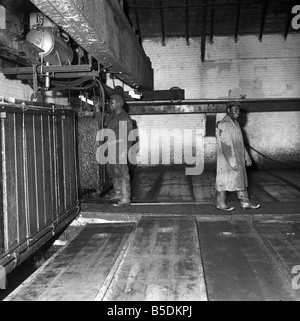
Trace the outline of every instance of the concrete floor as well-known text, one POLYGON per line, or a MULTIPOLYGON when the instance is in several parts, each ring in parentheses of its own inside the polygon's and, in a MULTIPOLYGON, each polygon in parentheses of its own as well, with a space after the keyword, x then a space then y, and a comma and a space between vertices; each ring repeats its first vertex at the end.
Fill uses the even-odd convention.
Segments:
POLYGON ((259 301, 276 300, 291 301, 300 299, 299 279, 300 267, 300 171, 285 170, 255 171, 249 173, 251 199, 263 205, 259 210, 241 210, 234 194, 229 195, 229 203, 236 207, 235 211, 228 213, 217 210, 214 206, 214 171, 207 171, 198 177, 186 177, 181 169, 171 169, 152 171, 148 169, 135 172, 133 193, 134 201, 131 206, 121 209, 114 207, 98 196, 83 201, 78 233, 67 245, 63 247, 17 289, 8 296, 5 300, 31 300, 146 301, 259 301))

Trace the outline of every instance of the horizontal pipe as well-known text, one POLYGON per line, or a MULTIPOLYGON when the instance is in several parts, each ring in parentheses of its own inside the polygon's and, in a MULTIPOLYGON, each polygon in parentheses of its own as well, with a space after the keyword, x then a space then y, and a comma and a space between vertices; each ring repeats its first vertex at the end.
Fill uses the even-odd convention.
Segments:
POLYGON ((36 114, 41 114, 58 115, 62 115, 71 116, 75 114, 75 111, 72 109, 67 110, 59 109, 54 109, 53 111, 53 107, 42 107, 27 105, 14 104, 10 103, 8 104, 4 104, 0 103, 0 112, 15 113, 36 114))
MULTIPOLYGON (((91 69, 91 65, 63 65, 61 66, 39 66, 37 67, 37 71, 38 73, 45 72, 55 72, 59 73, 64 72, 77 72, 90 71, 91 69)), ((15 74, 32 74, 33 72, 33 68, 31 67, 10 67, 8 68, 0 68, 0 71, 4 74, 10 74, 14 75, 15 74)))

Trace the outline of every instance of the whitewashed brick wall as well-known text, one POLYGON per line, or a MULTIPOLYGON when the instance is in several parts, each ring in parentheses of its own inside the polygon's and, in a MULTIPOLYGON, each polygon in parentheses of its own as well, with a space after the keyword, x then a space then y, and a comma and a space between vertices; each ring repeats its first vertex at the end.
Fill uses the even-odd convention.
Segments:
POLYGON ((196 156, 200 156, 199 150, 203 151, 204 145, 203 138, 205 134, 205 114, 169 114, 167 115, 142 115, 132 116, 132 118, 136 120, 138 125, 140 138, 140 150, 137 159, 138 163, 142 165, 153 165, 162 164, 167 165, 175 163, 176 164, 193 164, 196 156), (196 135, 198 135, 198 140, 194 139, 196 135))
MULTIPOLYGON (((207 43, 206 52, 206 61, 202 63, 201 58, 200 38, 190 39, 190 45, 187 46, 185 38, 167 39, 165 47, 161 45, 161 39, 148 39, 143 42, 144 50, 151 60, 154 71, 154 90, 164 90, 176 86, 185 90, 185 99, 200 99, 237 98, 244 94, 248 98, 300 98, 300 34, 289 34, 285 42, 281 35, 265 35, 261 43, 256 36, 241 36, 236 44, 233 38, 223 37, 214 37, 214 44, 207 43)), ((300 112, 269 112, 267 113, 249 113, 247 123, 244 130, 251 146, 267 156, 280 162, 293 163, 300 161, 300 112)), ((168 121, 169 115, 152 116, 139 116, 140 127, 163 128, 168 121)), ((205 163, 212 163, 216 161, 216 142, 214 137, 205 137, 205 163)), ((278 166, 279 164, 264 158, 255 152, 251 151, 252 158, 259 166, 278 166)), ((177 123, 186 128, 188 120, 185 115, 177 115, 177 123)), ((217 119, 223 118, 224 114, 219 114, 217 119)))
POLYGON ((30 86, 24 84, 19 80, 15 80, 7 79, 0 71, 0 96, 6 98, 13 98, 23 100, 30 100, 30 98, 33 92, 30 86))
POLYGON ((175 85, 185 90, 185 99, 206 99, 229 98, 239 98, 241 94, 249 98, 294 97, 299 97, 300 91, 300 34, 289 34, 285 42, 281 35, 265 35, 261 43, 256 36, 241 36, 236 44, 232 37, 214 37, 214 44, 206 43, 206 61, 201 63, 201 55, 200 38, 192 38, 188 47, 185 38, 168 38, 165 46, 161 46, 161 39, 148 39, 143 42, 144 50, 151 60, 154 71, 154 90, 169 89, 175 85))

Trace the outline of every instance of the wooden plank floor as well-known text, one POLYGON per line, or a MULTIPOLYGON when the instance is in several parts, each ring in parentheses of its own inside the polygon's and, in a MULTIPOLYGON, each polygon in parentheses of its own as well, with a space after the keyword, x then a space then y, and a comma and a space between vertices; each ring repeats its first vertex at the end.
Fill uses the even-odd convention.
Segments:
POLYGON ((133 228, 133 224, 111 224, 111 228, 105 223, 103 227, 99 224, 86 226, 72 242, 63 250, 52 257, 46 265, 38 270, 18 288, 6 298, 7 301, 14 300, 62 301, 87 300, 91 301, 112 300, 132 301, 139 300, 151 301, 164 300, 203 300, 207 299, 195 218, 180 217, 168 219, 167 218, 144 218, 139 222, 135 231, 128 237, 133 228))
POLYGON ((107 277, 118 257, 126 240, 133 229, 134 224, 95 224, 86 226, 75 239, 71 241, 69 245, 61 251, 57 252, 48 262, 39 269, 18 288, 8 296, 6 300, 37 301, 90 301, 94 299, 105 284, 107 277))
POLYGON ((138 224, 134 239, 115 276, 112 283, 102 300, 108 301, 133 301, 137 300, 148 301, 200 301, 207 300, 201 257, 197 234, 196 221, 194 218, 181 217, 177 218, 142 218, 138 224))
POLYGON ((293 289, 292 280, 295 276, 292 272, 294 266, 299 265, 300 255, 300 221, 248 220, 205 221, 199 220, 194 216, 156 217, 143 217, 136 223, 88 224, 69 244, 64 247, 4 300, 11 301, 41 300, 54 301, 82 300, 91 301, 262 301, 300 301, 300 290, 293 289))
MULTIPOLYGON (((289 301, 300 300, 300 292, 292 288, 292 278, 287 278, 283 265, 279 263, 279 257, 276 253, 280 254, 290 267, 295 263, 299 263, 300 245, 299 247, 300 234, 298 229, 297 236, 297 243, 286 250, 285 246, 287 238, 274 232, 272 222, 270 229, 270 224, 266 224, 260 229, 266 229, 267 233, 266 237, 274 242, 271 246, 264 241, 248 221, 224 221, 222 222, 201 222, 198 224, 200 241, 202 250, 204 268, 209 301, 221 301, 225 300, 234 301, 264 301, 268 300, 277 301, 289 301), (275 245, 275 250, 273 250, 273 245, 275 245)), ((283 230, 284 230, 288 224, 277 223, 283 230)))

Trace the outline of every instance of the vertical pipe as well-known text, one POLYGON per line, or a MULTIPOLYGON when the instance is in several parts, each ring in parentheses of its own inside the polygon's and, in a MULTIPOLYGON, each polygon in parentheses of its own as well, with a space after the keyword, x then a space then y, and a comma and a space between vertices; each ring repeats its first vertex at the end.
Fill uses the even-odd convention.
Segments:
POLYGON ((38 187, 38 181, 37 177, 39 173, 37 173, 37 155, 36 140, 35 123, 36 121, 34 113, 32 116, 33 135, 33 139, 34 159, 34 171, 35 189, 35 194, 36 212, 37 226, 37 230, 38 232, 40 227, 39 218, 40 215, 39 210, 39 206, 38 187))
POLYGON ((267 12, 269 1, 270 0, 265 0, 263 11, 262 23, 261 24, 259 38, 260 43, 262 40, 264 29, 265 23, 267 12))
POLYGON ((14 112, 13 116, 14 124, 14 155, 15 173, 15 186, 16 204, 16 210, 17 226, 17 230, 18 244, 20 241, 20 221, 19 214, 20 216, 19 209, 19 197, 18 188, 19 184, 18 179, 18 172, 17 153, 18 153, 17 148, 17 140, 16 121, 16 115, 14 112))
POLYGON ((6 252, 9 248, 9 240, 8 219, 8 210, 7 189, 7 180, 6 159, 6 142, 5 123, 5 119, 1 118, 1 140, 2 168, 2 175, 3 193, 2 198, 3 196, 3 213, 4 233, 4 248, 6 252))
POLYGON ((76 116, 74 112, 73 119, 73 137, 74 135, 73 143, 74 149, 73 147, 74 153, 74 157, 75 171, 74 176, 75 174, 75 193, 76 198, 77 202, 79 199, 78 188, 79 188, 78 177, 78 167, 77 150, 77 145, 76 128, 76 116))
POLYGON ((43 200, 40 201, 43 201, 44 222, 45 226, 47 222, 47 216, 46 199, 46 195, 45 176, 45 154, 44 130, 44 126, 43 121, 44 117, 45 116, 41 115, 41 133, 42 151, 42 173, 43 191, 43 200))
POLYGON ((59 175, 58 168, 59 166, 58 161, 57 132, 57 118, 55 115, 55 106, 52 107, 53 123, 53 136, 54 156, 53 154, 54 162, 54 171, 55 181, 54 179, 55 185, 55 199, 56 209, 55 214, 56 212, 55 218, 56 220, 61 210, 60 208, 59 195, 60 191, 59 184, 59 175))
POLYGON ((51 117, 49 114, 48 119, 48 127, 49 147, 49 154, 50 168, 51 194, 51 212, 52 220, 54 220, 54 217, 53 212, 57 211, 56 210, 56 203, 55 192, 56 194, 55 186, 53 183, 55 179, 55 170, 53 166, 54 162, 54 156, 52 153, 52 148, 54 152, 54 143, 53 132, 51 126, 51 117))
POLYGON ((60 118, 62 131, 62 155, 63 153, 62 157, 63 161, 62 160, 63 172, 63 186, 64 206, 64 210, 66 210, 67 206, 67 185, 66 178, 67 180, 66 169, 66 152, 65 131, 65 120, 66 116, 64 115, 63 114, 60 118))
POLYGON ((28 184, 28 166, 27 161, 28 163, 27 156, 27 149, 26 128, 26 119, 25 108, 27 107, 23 106, 23 112, 22 116, 23 116, 22 120, 23 134, 23 160, 24 168, 23 166, 24 172, 24 197, 25 205, 24 203, 25 208, 26 218, 26 236, 28 243, 28 247, 30 244, 29 245, 30 228, 30 224, 29 205, 28 184))

